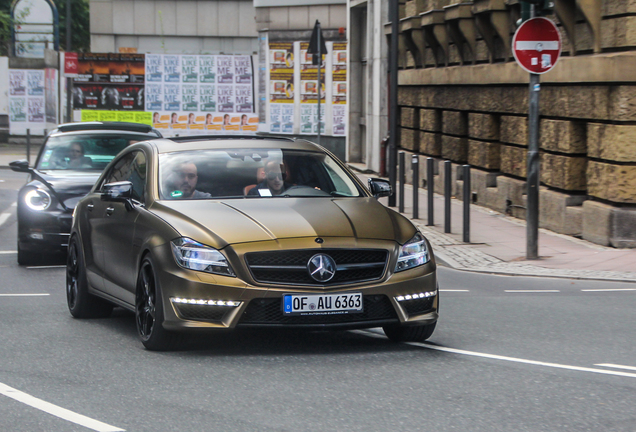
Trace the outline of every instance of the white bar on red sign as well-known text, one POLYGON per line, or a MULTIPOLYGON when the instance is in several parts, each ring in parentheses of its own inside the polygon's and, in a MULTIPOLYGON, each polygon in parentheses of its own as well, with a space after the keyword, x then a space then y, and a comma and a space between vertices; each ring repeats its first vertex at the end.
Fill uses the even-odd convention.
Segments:
POLYGON ((520 50, 534 50, 538 51, 553 50, 559 50, 559 41, 516 41, 515 49, 520 50))

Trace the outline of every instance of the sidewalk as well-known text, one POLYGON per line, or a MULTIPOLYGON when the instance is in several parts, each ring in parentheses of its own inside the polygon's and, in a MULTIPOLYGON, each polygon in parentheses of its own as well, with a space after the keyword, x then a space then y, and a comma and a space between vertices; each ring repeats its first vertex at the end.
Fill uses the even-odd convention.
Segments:
MULTIPOLYGON (((431 242, 436 258, 444 264, 455 269, 494 274, 553 277, 630 282, 636 282, 636 249, 617 249, 598 245, 573 237, 559 234, 540 228, 538 243, 540 260, 526 260, 526 225, 524 220, 511 217, 477 205, 471 205, 470 216, 470 243, 462 242, 463 216, 463 202, 456 199, 451 199, 451 234, 444 234, 444 200, 442 195, 434 194, 434 226, 427 226, 427 191, 421 188, 418 193, 419 199, 419 219, 412 219, 431 242)), ((411 218, 413 189, 408 183, 405 187, 405 197, 404 216, 411 218)), ((368 175, 358 173, 365 183, 368 175)), ((388 198, 383 198, 379 201, 388 204, 388 198)))
MULTIPOLYGON (((539 260, 526 261, 526 228, 524 220, 513 218, 477 205, 471 205, 470 243, 462 243, 462 202, 456 199, 451 200, 451 234, 444 234, 444 201, 442 195, 434 195, 434 226, 427 226, 427 192, 423 189, 419 189, 419 219, 413 220, 431 242, 437 259, 450 267, 461 270, 498 274, 532 276, 541 276, 631 282, 636 282, 636 249, 617 249, 601 246, 569 236, 562 235, 543 229, 539 229, 539 260)), ((26 159, 26 145, 0 144, 0 169, 8 169, 9 162, 19 159, 26 159)), ((405 217, 412 217, 412 187, 405 184, 405 217)), ((31 147, 31 165, 35 162, 39 146, 31 147)), ((358 173, 365 183, 369 176, 358 173)), ((380 202, 387 204, 387 197, 380 202)))

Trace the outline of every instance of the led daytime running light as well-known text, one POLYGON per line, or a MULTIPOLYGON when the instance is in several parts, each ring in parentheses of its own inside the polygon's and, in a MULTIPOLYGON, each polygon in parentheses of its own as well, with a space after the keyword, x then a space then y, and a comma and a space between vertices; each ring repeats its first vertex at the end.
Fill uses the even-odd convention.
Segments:
POLYGON ((396 296, 395 299, 396 301, 400 302, 404 301, 415 300, 423 298, 428 298, 433 297, 437 295, 437 291, 433 291, 429 292, 424 292, 404 295, 396 296))
POLYGON ((232 307, 236 307, 240 306, 242 302, 238 301, 228 300, 213 300, 197 299, 175 298, 171 298, 171 302, 181 304, 204 305, 215 306, 232 307))

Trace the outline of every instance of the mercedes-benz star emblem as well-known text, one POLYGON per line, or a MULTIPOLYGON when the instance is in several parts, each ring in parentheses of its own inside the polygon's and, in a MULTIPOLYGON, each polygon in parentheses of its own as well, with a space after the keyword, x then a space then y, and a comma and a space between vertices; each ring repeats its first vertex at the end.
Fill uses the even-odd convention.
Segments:
POLYGON ((330 256, 323 254, 316 254, 308 260, 307 268, 311 277, 318 282, 324 283, 327 282, 333 278, 336 272, 336 263, 330 256))

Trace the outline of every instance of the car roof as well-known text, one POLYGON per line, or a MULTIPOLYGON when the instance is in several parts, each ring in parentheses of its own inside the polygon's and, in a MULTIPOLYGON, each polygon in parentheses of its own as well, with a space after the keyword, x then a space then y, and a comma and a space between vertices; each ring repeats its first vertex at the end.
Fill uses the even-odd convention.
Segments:
POLYGON ((214 149, 243 148, 269 148, 294 150, 317 151, 324 152, 323 148, 309 141, 282 137, 265 136, 255 135, 213 135, 209 136, 195 136, 158 139, 152 141, 156 146, 158 153, 168 153, 176 151, 184 151, 214 149))

